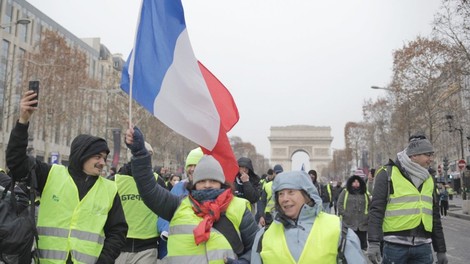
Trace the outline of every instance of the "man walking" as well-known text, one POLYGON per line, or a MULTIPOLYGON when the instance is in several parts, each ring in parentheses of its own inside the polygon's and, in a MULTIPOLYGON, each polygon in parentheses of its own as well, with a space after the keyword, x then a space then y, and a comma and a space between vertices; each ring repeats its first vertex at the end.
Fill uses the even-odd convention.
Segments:
POLYGON ((415 135, 410 137, 409 145, 403 151, 398 153, 395 161, 390 160, 388 164, 379 169, 375 178, 373 197, 370 206, 368 228, 368 238, 369 244, 368 255, 370 260, 375 263, 380 262, 380 242, 384 241, 383 252, 383 264, 400 263, 423 263, 433 264, 432 247, 437 254, 437 263, 442 264, 448 263, 446 252, 446 245, 439 213, 439 201, 435 187, 434 180, 429 174, 428 169, 433 160, 434 150, 430 141, 423 135, 415 135))

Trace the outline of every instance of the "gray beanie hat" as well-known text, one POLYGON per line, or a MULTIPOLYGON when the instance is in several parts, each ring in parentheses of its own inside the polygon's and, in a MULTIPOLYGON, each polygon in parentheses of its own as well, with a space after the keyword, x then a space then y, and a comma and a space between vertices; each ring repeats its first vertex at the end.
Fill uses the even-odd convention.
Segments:
POLYGON ((220 164, 213 156, 209 155, 204 155, 200 160, 194 171, 193 178, 193 185, 200 181, 205 180, 215 180, 221 183, 225 183, 225 177, 222 168, 220 164))
POLYGON ((406 148, 406 152, 407 156, 411 156, 416 155, 427 153, 434 153, 434 150, 432 145, 430 141, 423 136, 419 137, 413 137, 410 139, 408 147, 406 148))

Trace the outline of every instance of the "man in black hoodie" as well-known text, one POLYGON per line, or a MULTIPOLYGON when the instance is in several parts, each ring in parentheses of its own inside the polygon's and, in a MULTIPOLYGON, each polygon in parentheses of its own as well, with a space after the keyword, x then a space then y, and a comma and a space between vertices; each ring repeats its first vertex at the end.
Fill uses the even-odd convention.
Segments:
POLYGON ((254 171, 251 159, 246 157, 242 157, 238 159, 239 172, 235 179, 235 194, 239 197, 247 199, 251 204, 253 210, 260 197, 260 191, 261 193, 260 184, 260 179, 258 175, 254 171))
MULTIPOLYGON (((84 263, 113 263, 119 254, 121 249, 125 243, 128 227, 125 219, 122 206, 114 183, 103 177, 99 177, 105 165, 109 149, 105 140, 94 136, 81 134, 73 140, 69 157, 70 163, 68 168, 61 165, 50 165, 35 159, 38 191, 41 195, 41 205, 38 218, 38 231, 40 238, 38 244, 40 259, 50 259, 70 263, 78 261, 84 263)), ((28 175, 28 170, 31 166, 26 150, 28 143, 28 130, 30 117, 37 108, 32 105, 37 102, 35 93, 27 90, 20 102, 20 117, 11 133, 7 149, 7 164, 13 175, 28 175)))

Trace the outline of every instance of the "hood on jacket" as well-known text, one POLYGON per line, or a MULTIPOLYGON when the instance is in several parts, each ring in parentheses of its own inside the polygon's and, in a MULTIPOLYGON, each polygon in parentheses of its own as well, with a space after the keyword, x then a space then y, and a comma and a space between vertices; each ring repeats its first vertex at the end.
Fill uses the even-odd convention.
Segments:
POLYGON ((312 170, 309 171, 308 174, 310 176, 311 180, 314 184, 316 184, 318 180, 317 172, 316 171, 312 169, 312 170))
POLYGON ((239 167, 243 167, 247 168, 251 171, 254 171, 251 159, 250 159, 246 157, 242 157, 238 159, 238 165, 239 167))
MULTIPOLYGON (((259 185, 260 179, 260 177, 254 172, 252 163, 251 159, 244 157, 242 157, 238 159, 238 166, 248 168, 249 181, 256 186, 259 185)), ((240 179, 240 177, 241 175, 239 171, 236 176, 236 181, 237 185, 243 185, 243 184, 240 179)))
MULTIPOLYGON (((310 177, 306 172, 302 171, 292 171, 290 172, 283 172, 277 175, 274 179, 272 187, 272 191, 274 195, 275 199, 275 208, 274 219, 282 224, 286 227, 293 225, 297 225, 293 222, 297 220, 295 220, 290 218, 283 214, 279 207, 279 203, 277 199, 278 195, 277 191, 278 192, 284 189, 292 189, 301 190, 305 191, 308 195, 314 202, 313 207, 307 207, 312 209, 306 211, 311 211, 314 215, 318 215, 322 209, 322 200, 316 188, 313 184, 310 177)), ((302 214, 303 210, 302 208, 300 214, 302 214)))
POLYGON ((71 144, 71 147, 69 159, 70 161, 69 170, 79 173, 83 171, 83 165, 87 159, 94 155, 98 154, 104 151, 107 155, 110 152, 106 141, 102 138, 84 134, 81 134, 74 139, 71 144))
POLYGON ((357 175, 352 175, 354 176, 349 177, 346 184, 347 191, 350 193, 354 191, 352 187, 352 183, 356 180, 358 180, 360 184, 359 191, 360 194, 365 194, 367 189, 366 184, 362 177, 357 175))
POLYGON ((289 189, 304 190, 317 205, 322 205, 322 200, 319 194, 317 188, 313 184, 311 179, 307 173, 303 171, 292 171, 290 172, 283 172, 277 175, 274 179, 272 187, 272 191, 274 194, 279 191, 285 189, 289 189))

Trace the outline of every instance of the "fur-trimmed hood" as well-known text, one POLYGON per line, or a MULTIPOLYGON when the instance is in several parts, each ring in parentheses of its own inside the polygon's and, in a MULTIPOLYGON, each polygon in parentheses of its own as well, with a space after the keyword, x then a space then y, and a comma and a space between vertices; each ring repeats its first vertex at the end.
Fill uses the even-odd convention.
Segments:
POLYGON ((348 179, 346 184, 346 188, 349 193, 352 193, 356 191, 352 188, 352 184, 356 179, 359 181, 360 185, 359 189, 359 193, 362 194, 366 193, 367 189, 366 184, 362 177, 355 175, 353 175, 348 179))

